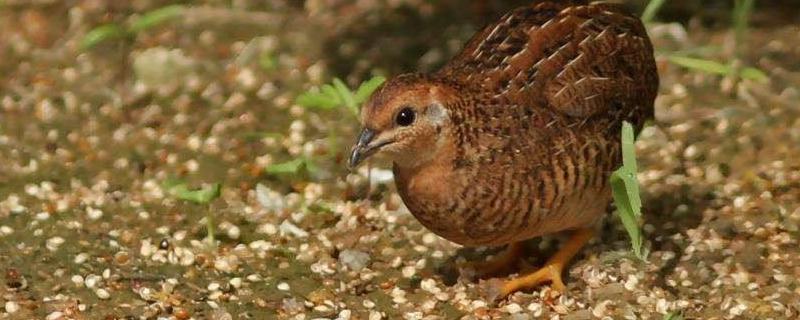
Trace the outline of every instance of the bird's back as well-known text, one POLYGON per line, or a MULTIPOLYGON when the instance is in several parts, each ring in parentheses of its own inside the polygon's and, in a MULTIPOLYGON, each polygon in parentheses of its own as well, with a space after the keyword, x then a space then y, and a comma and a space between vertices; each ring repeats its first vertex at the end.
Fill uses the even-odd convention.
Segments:
POLYGON ((619 115, 639 126, 645 119, 653 117, 652 103, 658 87, 658 78, 652 53, 653 49, 642 24, 638 18, 627 13, 620 5, 608 3, 574 5, 575 1, 552 2, 547 1, 516 9, 481 30, 467 44, 464 49, 438 72, 437 76, 467 84, 487 94, 534 108, 549 108, 575 118, 584 118, 599 114, 614 115, 618 108, 633 114, 619 115))

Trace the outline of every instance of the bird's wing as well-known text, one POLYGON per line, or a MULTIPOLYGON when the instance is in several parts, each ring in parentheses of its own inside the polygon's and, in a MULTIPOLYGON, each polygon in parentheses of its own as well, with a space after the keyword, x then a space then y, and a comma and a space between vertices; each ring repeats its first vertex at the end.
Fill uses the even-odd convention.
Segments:
POLYGON ((615 111, 644 112, 636 117, 652 117, 652 101, 656 93, 658 80, 650 42, 639 19, 628 14, 618 5, 606 3, 575 6, 567 6, 561 3, 544 2, 514 10, 495 23, 486 27, 469 41, 462 52, 438 72, 441 76, 464 80, 468 83, 477 83, 482 89, 506 98, 513 103, 537 107, 545 106, 572 117, 585 118, 602 112, 615 111))

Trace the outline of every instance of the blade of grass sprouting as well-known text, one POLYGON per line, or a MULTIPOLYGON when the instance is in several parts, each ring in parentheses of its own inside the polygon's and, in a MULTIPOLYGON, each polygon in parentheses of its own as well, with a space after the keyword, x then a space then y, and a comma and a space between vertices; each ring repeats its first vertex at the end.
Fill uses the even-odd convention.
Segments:
POLYGON ((672 55, 668 57, 669 62, 691 69, 693 69, 715 74, 726 75, 730 74, 733 70, 728 66, 723 64, 715 61, 703 59, 694 58, 682 56, 672 55))
POLYGON ((127 35, 126 31, 120 26, 112 23, 113 24, 106 24, 95 28, 88 32, 81 41, 80 48, 84 50, 90 49, 103 42, 123 38, 127 35))
POLYGON ((131 33, 137 33, 154 27, 165 22, 176 18, 182 15, 185 11, 185 7, 181 5, 170 5, 147 12, 132 22, 131 23, 128 29, 131 33))
POLYGON ((348 108, 352 110, 352 109, 357 108, 353 93, 342 80, 338 78, 334 78, 332 83, 339 95, 342 100, 343 104, 348 108))
POLYGON ((205 204, 210 202, 220 196, 221 192, 221 183, 215 183, 203 188, 193 190, 189 188, 187 184, 178 180, 166 180, 163 185, 167 192, 169 194, 181 200, 188 201, 200 204, 205 204))
POLYGON ((631 172, 638 172, 635 153, 634 140, 634 131, 632 126, 629 122, 625 121, 622 126, 621 135, 621 146, 623 158, 623 166, 631 172))
POLYGON ((369 98, 369 97, 386 79, 381 76, 376 76, 361 84, 355 93, 339 78, 334 78, 330 84, 325 84, 318 88, 314 88, 298 96, 296 102, 305 107, 310 108, 331 109, 339 106, 343 106, 351 111, 353 115, 358 116, 360 110, 360 105, 369 98))
POLYGON ((623 168, 625 169, 621 177, 627 192, 632 211, 636 217, 641 216, 641 200, 640 200, 638 183, 636 175, 638 171, 634 142, 635 142, 634 132, 632 125, 626 121, 622 124, 621 141, 621 147, 623 159, 623 168))
POLYGON ((681 313, 677 311, 672 311, 674 312, 670 312, 664 315, 663 320, 682 320, 684 319, 681 313))
POLYGON ((628 174, 616 172, 611 176, 612 195, 617 206, 617 210, 616 213, 620 219, 630 239, 633 252, 638 257, 642 258, 642 236, 637 217, 632 211, 627 193, 625 189, 626 185, 621 177, 628 174))
POLYGON ((276 175, 284 175, 289 174, 294 175, 300 173, 308 168, 308 161, 303 158, 298 158, 289 161, 270 165, 265 168, 265 172, 269 174, 276 175))
POLYGON ((335 97, 330 97, 322 92, 314 91, 310 91, 302 94, 297 98, 296 102, 300 105, 307 108, 325 109, 326 110, 335 108, 339 104, 335 97))
POLYGON ((283 135, 279 133, 273 132, 256 132, 252 131, 250 132, 246 132, 242 133, 242 138, 246 140, 251 141, 266 138, 280 139, 283 138, 283 135))
POLYGON ((344 103, 343 99, 340 95, 337 89, 333 86, 329 84, 324 84, 321 88, 323 95, 326 99, 330 100, 331 102, 334 106, 338 106, 344 103))
POLYGON ((656 48, 655 51, 658 54, 662 56, 712 56, 720 52, 722 49, 721 47, 712 45, 708 45, 706 46, 700 46, 677 50, 660 49, 656 48))
MULTIPOLYGON (((720 75, 732 75, 734 71, 732 67, 715 61, 688 57, 675 55, 669 55, 668 60, 672 63, 687 68, 720 75)), ((739 76, 746 79, 762 82, 769 80, 768 75, 759 69, 752 67, 746 67, 740 71, 739 76)))
POLYGON ((652 22, 655 16, 659 10, 665 2, 665 0, 651 0, 646 7, 642 14, 641 18, 642 22, 646 24, 652 22))
POLYGON ((612 173, 609 181, 611 188, 613 198, 617 208, 617 214, 622 222, 624 227, 630 238, 633 251, 636 256, 644 260, 647 252, 643 252, 642 243, 642 234, 639 225, 639 219, 641 215, 641 202, 638 181, 636 176, 637 170, 633 128, 631 124, 627 122, 623 122, 621 133, 621 151, 623 159, 623 166, 612 173))
POLYGON ((268 71, 276 69, 278 65, 277 56, 276 58, 273 54, 267 53, 262 53, 259 57, 258 62, 260 67, 268 71))
POLYGON ((732 13, 732 18, 734 25, 735 38, 737 51, 739 51, 740 47, 744 44, 745 38, 748 28, 750 14, 754 6, 755 2, 754 0, 735 0, 734 5, 734 9, 732 13))
POLYGON ((366 101, 372 93, 386 81, 386 78, 382 76, 375 76, 360 85, 356 92, 355 97, 357 104, 360 104, 366 101))
POLYGON ((740 73, 741 78, 757 81, 762 82, 768 81, 769 79, 768 75, 759 69, 752 67, 747 67, 743 69, 742 69, 740 73))

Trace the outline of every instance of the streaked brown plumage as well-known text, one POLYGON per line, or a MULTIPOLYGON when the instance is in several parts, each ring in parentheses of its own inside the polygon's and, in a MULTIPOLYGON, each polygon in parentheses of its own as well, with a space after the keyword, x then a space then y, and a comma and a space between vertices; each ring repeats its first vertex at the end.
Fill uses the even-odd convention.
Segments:
POLYGON ((412 214, 425 226, 442 237, 464 245, 504 245, 560 231, 589 227, 603 215, 610 200, 608 176, 621 162, 619 136, 622 121, 632 122, 637 129, 652 116, 658 81, 652 46, 640 21, 613 3, 540 2, 514 10, 476 34, 459 54, 437 72, 430 74, 405 74, 392 79, 373 95, 363 109, 362 121, 365 128, 350 161, 354 166, 363 158, 377 152, 385 154, 394 162, 394 172, 399 193, 412 214))

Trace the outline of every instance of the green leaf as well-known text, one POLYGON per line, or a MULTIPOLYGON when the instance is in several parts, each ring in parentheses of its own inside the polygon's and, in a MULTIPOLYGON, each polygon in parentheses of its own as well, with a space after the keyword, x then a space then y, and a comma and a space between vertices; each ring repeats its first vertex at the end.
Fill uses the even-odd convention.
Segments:
POLYGON ((749 19, 755 3, 755 0, 734 0, 734 7, 732 13, 732 18, 734 25, 735 45, 737 55, 741 53, 741 49, 745 44, 745 38, 747 34, 749 26, 749 19))
POLYGON ((347 107, 351 109, 357 108, 353 93, 340 78, 334 78, 332 83, 343 103, 347 107))
POLYGON ((124 29, 118 25, 113 23, 96 27, 88 32, 81 41, 80 48, 82 50, 87 50, 92 48, 103 42, 113 40, 124 38, 128 35, 124 29))
POLYGON ((769 80, 769 79, 768 75, 761 70, 753 67, 747 67, 743 69, 742 68, 740 75, 742 78, 756 81, 761 82, 765 82, 769 80))
POLYGON ((638 172, 636 160, 634 141, 635 139, 632 125, 626 121, 622 124, 622 135, 621 146, 623 158, 623 164, 626 169, 631 172, 638 172))
POLYGON ((689 57, 672 55, 668 57, 668 60, 674 64, 682 66, 686 68, 698 70, 709 73, 724 75, 729 75, 732 71, 731 67, 715 61, 710 60, 693 58, 689 57))
POLYGON ((260 55, 258 60, 259 66, 265 70, 270 71, 270 70, 274 70, 278 66, 278 62, 276 57, 274 55, 265 52, 260 55))
POLYGON ((620 219, 631 241, 631 246, 634 254, 644 261, 645 255, 643 252, 643 241, 641 231, 637 217, 632 211, 627 194, 624 189, 625 185, 619 177, 619 173, 615 172, 611 177, 612 194, 618 210, 615 212, 620 219))
POLYGON ((134 34, 141 32, 178 17, 184 13, 186 7, 179 5, 169 5, 146 13, 131 23, 128 29, 128 31, 134 34))
POLYGON ((270 165, 265 168, 265 172, 272 175, 285 175, 289 174, 294 175, 299 174, 308 169, 308 163, 307 159, 303 158, 299 158, 285 162, 270 165))
POLYGON ((221 195, 221 183, 215 183, 199 189, 190 189, 186 183, 179 180, 167 179, 162 185, 169 195, 170 195, 181 200, 188 201, 200 204, 205 204, 210 202, 217 198, 221 195))
POLYGON ((380 76, 376 76, 361 84, 355 93, 339 78, 334 78, 331 84, 325 84, 318 88, 313 88, 299 96, 296 102, 301 105, 307 108, 330 109, 341 106, 348 108, 357 117, 360 111, 359 108, 369 97, 386 79, 380 76))
POLYGON ((320 92, 319 88, 314 88, 298 96, 296 102, 301 106, 312 109, 320 109, 327 110, 332 109, 340 105, 340 99, 335 93, 335 89, 326 85, 322 88, 324 92, 320 92), (333 93, 328 91, 333 90, 333 93))
POLYGON ((681 312, 675 311, 674 311, 664 315, 663 320, 683 320, 684 318, 681 312))
POLYGON ((610 184, 614 201, 618 210, 616 212, 620 219, 630 238, 633 251, 636 256, 644 260, 647 252, 643 252, 643 240, 641 230, 639 226, 639 220, 641 216, 641 201, 638 181, 636 176, 637 170, 633 128, 630 123, 624 122, 622 126, 621 138, 623 162, 623 166, 613 172, 610 178, 610 184))
MULTIPOLYGON (((715 61, 676 55, 668 55, 668 60, 673 63, 690 69, 693 69, 709 73, 728 76, 732 75, 736 70, 732 67, 715 61)), ((745 67, 740 71, 739 76, 742 78, 755 81, 764 82, 769 79, 768 75, 759 69, 752 67, 745 67)))
POLYGON ((646 7, 641 17, 642 22, 646 24, 652 22, 655 16, 659 10, 665 2, 665 0, 651 0, 646 7))
POLYGON ((355 99, 357 104, 361 104, 365 102, 373 92, 385 82, 387 78, 380 76, 375 76, 360 85, 355 94, 355 99))

